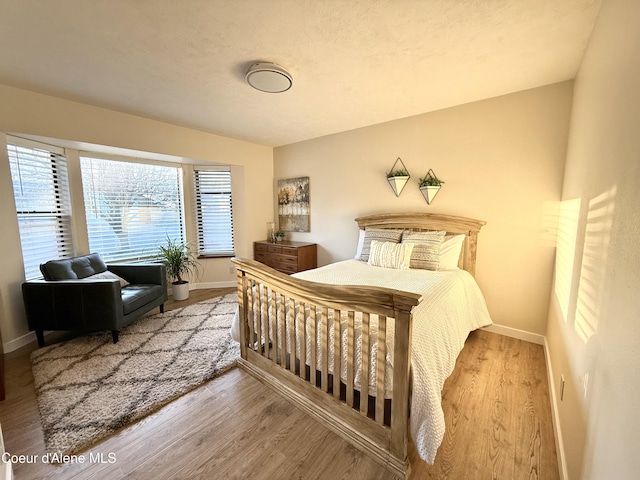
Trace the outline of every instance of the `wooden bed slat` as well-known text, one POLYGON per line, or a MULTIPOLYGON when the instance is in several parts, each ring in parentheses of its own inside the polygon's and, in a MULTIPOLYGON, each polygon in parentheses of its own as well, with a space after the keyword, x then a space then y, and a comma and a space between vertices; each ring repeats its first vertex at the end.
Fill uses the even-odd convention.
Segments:
POLYGON ((380 316, 378 320, 377 352, 376 365, 376 398, 375 419, 377 423, 382 424, 384 423, 384 404, 385 382, 386 352, 386 316, 380 316))
POLYGON ((361 341, 362 358, 361 365, 361 383, 360 410, 364 415, 368 415, 369 375, 370 362, 369 355, 370 349, 369 329, 370 317, 369 313, 362 313, 361 341))
POLYGON ((271 336, 272 319, 271 316, 270 300, 272 296, 272 291, 270 288, 266 288, 264 294, 265 295, 264 302, 265 313, 264 332, 264 355, 266 358, 270 358, 271 336))
POLYGON ((310 376, 309 381, 314 385, 316 385, 317 357, 317 315, 316 306, 312 305, 310 308, 309 338, 310 340, 310 360, 309 364, 310 372, 310 376))
POLYGON ((347 333, 347 365, 346 388, 346 404, 353 408, 354 400, 354 368, 355 370, 354 359, 355 354, 354 347, 354 331, 355 327, 354 322, 354 311, 349 311, 347 316, 348 320, 347 333))
POLYGON ((307 342, 306 331, 306 318, 305 309, 306 305, 301 302, 298 305, 298 335, 297 337, 300 341, 300 346, 299 347, 300 351, 299 364, 300 364, 299 371, 299 376, 304 380, 306 380, 306 346, 307 342))
POLYGON ((272 342, 271 346, 271 350, 272 360, 277 364, 278 348, 278 321, 277 300, 275 292, 272 292, 270 304, 270 322, 272 330, 271 337, 272 342))
POLYGON ((321 382, 321 388, 323 392, 328 393, 329 389, 328 380, 328 367, 329 345, 328 313, 328 309, 324 306, 321 310, 321 382))
POLYGON ((333 394, 334 398, 339 399, 340 395, 340 383, 341 361, 341 310, 333 310, 333 316, 334 328, 333 333, 334 347, 333 370, 333 394))
POLYGON ((262 293, 264 288, 264 284, 258 284, 257 297, 257 316, 256 325, 257 347, 259 352, 261 352, 261 347, 263 334, 262 321, 262 293))
POLYGON ((247 319, 249 327, 249 332, 248 345, 251 349, 255 349, 255 319, 254 300, 255 302, 254 292, 255 282, 251 280, 248 287, 244 287, 247 293, 248 297, 248 304, 247 306, 249 310, 247 319))
POLYGON ((277 297, 274 301, 275 303, 274 307, 275 315, 275 327, 273 333, 273 348, 275 348, 275 354, 273 361, 280 365, 282 361, 282 349, 280 346, 280 341, 281 337, 280 334, 282 326, 282 297, 279 293, 277 297))
POLYGON ((289 298, 289 313, 290 317, 289 330, 289 342, 290 340, 289 349, 289 369, 295 376, 296 354, 295 325, 295 302, 293 298, 289 298))

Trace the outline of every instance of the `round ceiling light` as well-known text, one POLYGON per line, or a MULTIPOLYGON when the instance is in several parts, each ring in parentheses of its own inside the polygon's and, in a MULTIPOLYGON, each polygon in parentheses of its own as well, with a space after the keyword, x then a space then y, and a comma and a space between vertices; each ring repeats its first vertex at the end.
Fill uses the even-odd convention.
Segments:
POLYGON ((261 91, 271 93, 280 93, 289 90, 292 85, 292 76, 282 67, 274 63, 260 62, 252 65, 247 72, 245 78, 248 84, 254 88, 261 91))

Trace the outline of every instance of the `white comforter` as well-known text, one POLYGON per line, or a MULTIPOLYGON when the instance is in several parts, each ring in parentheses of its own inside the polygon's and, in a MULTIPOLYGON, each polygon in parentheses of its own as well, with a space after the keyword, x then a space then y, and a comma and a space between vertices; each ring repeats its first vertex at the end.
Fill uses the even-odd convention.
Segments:
MULTIPOLYGON (((299 278, 317 282, 342 285, 364 285, 385 287, 422 294, 424 299, 413 311, 412 364, 411 434, 418 453, 423 460, 432 464, 444 436, 445 426, 441 395, 444 383, 453 370, 457 358, 470 331, 492 323, 483 297, 476 282, 470 274, 463 270, 440 271, 416 270, 395 270, 372 266, 358 260, 348 260, 294 275, 299 278)), ((237 340, 238 326, 235 321, 231 331, 237 340)))

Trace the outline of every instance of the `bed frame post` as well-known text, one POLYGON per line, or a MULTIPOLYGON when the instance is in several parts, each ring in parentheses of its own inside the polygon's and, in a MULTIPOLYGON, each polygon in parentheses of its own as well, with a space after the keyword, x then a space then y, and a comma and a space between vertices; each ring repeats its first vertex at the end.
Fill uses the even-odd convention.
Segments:
POLYGON ((468 232, 467 239, 467 243, 465 263, 464 267, 471 275, 475 277, 477 251, 478 231, 472 230, 468 232))
POLYGON ((412 317, 411 310, 413 306, 404 302, 398 297, 394 298, 395 317, 393 382, 391 424, 390 452, 395 459, 401 463, 397 467, 405 472, 405 479, 409 476, 410 466, 407 450, 408 444, 407 439, 410 379, 411 340, 412 336, 412 317))
POLYGON ((246 306, 248 305, 247 288, 245 284, 246 280, 246 273, 238 267, 236 270, 238 298, 238 313, 239 317, 238 321, 239 325, 240 343, 240 348, 241 358, 246 359, 247 355, 248 322, 247 321, 248 315, 246 306))

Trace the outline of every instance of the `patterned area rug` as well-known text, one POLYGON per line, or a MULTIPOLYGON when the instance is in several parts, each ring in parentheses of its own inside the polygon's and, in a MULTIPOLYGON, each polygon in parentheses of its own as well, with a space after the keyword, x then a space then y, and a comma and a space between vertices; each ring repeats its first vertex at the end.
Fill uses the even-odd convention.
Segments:
POLYGON ((110 331, 81 337, 36 350, 31 354, 32 368, 47 452, 66 454, 78 452, 122 427, 143 417, 204 382, 213 378, 234 366, 239 356, 239 345, 230 338, 230 327, 237 304, 237 294, 230 294, 164 313, 142 318, 121 331, 118 343, 113 345, 110 331))

